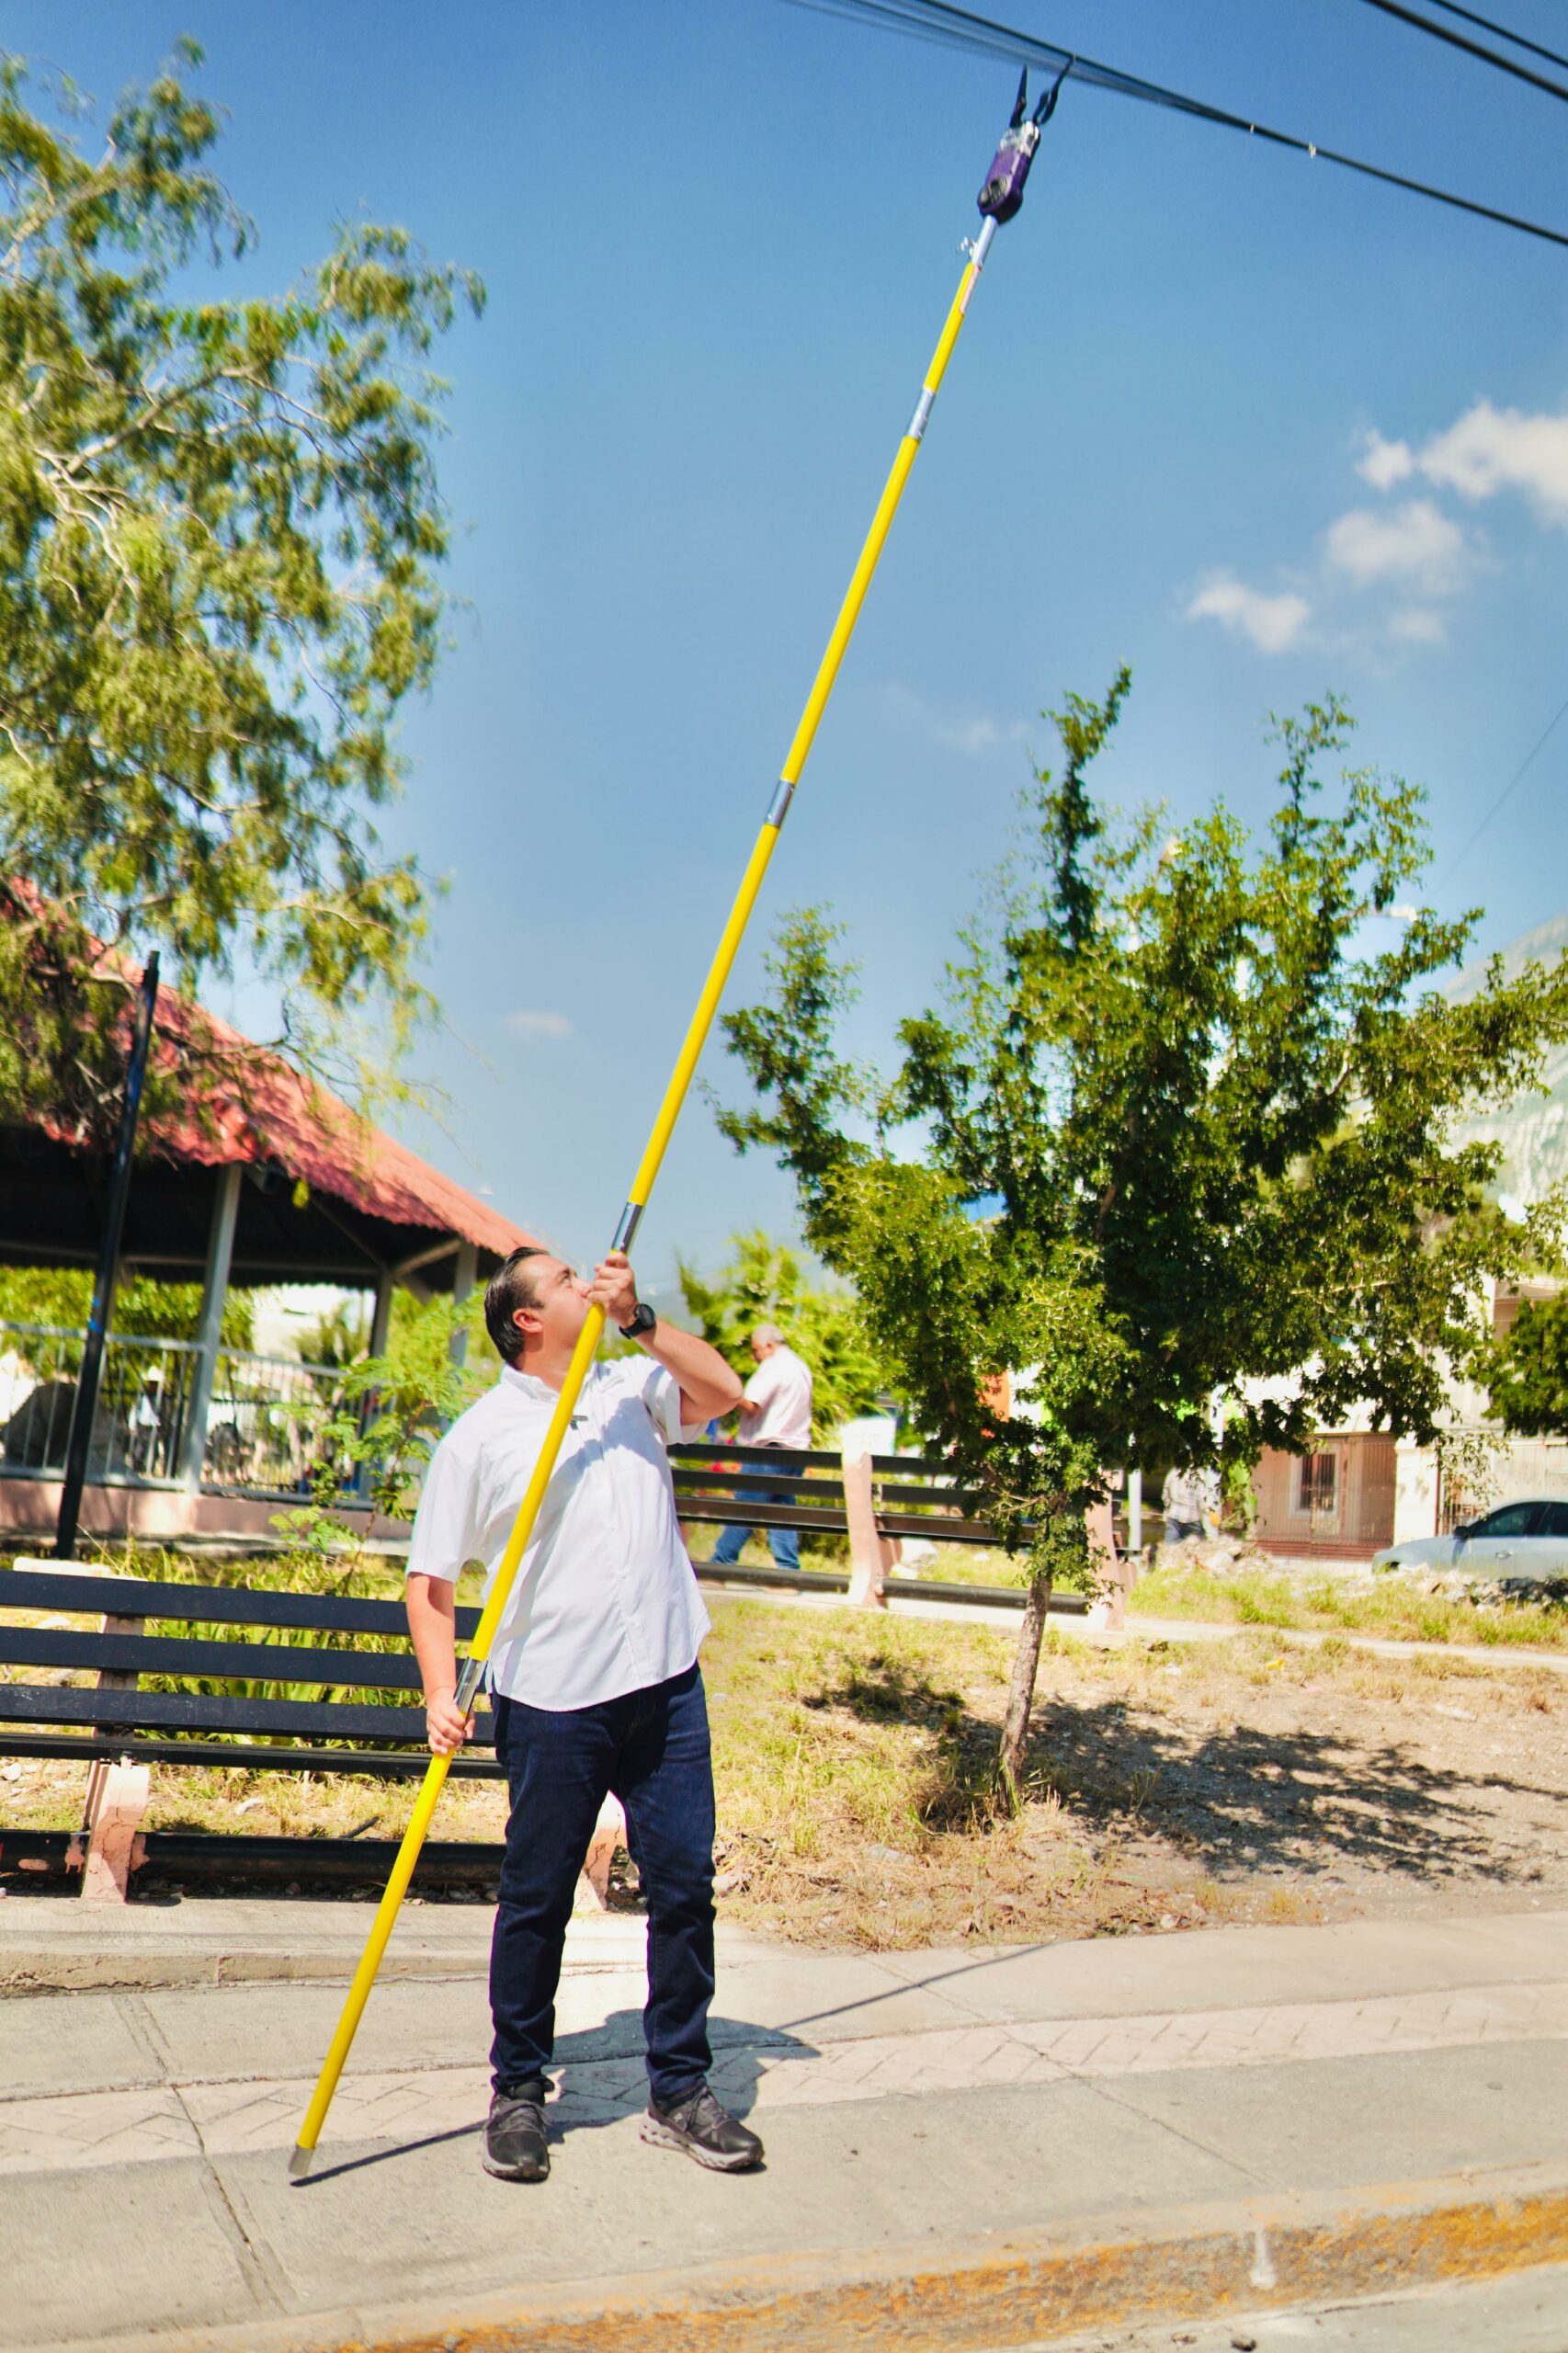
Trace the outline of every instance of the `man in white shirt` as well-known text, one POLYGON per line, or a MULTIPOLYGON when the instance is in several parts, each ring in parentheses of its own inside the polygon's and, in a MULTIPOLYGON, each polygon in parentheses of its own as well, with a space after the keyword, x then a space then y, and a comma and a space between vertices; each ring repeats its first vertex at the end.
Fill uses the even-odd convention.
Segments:
POLYGON ((1175 1465, 1167 1473, 1162 1492, 1162 1504, 1165 1516, 1166 1543, 1174 1544, 1204 1535, 1208 1501, 1205 1475, 1200 1470, 1175 1465))
POLYGON ((407 1605, 433 1751, 452 1753, 471 1730, 455 1703, 454 1584, 466 1562, 480 1559, 493 1577, 535 1464, 591 1302, 639 1345, 640 1354, 590 1370, 513 1586, 489 1661, 497 1753, 507 1771, 511 1805, 491 1961, 493 2099, 482 2157, 486 2170, 505 2179, 542 2181, 551 2168, 543 2113, 560 1966, 575 1883, 606 1793, 619 1797, 649 1907, 646 2041, 651 2099, 642 2137, 725 2172, 756 2165, 763 2146, 708 2090, 707 2015, 714 1986, 712 1878, 714 1802, 706 1703, 696 1655, 709 1623, 680 1533, 665 1447, 736 1407, 741 1384, 717 1350, 641 1305, 625 1255, 613 1253, 586 1281, 544 1250, 515 1251, 486 1289, 485 1323, 504 1362, 496 1385, 455 1422, 433 1453, 415 1526, 408 1565, 407 1605))
MULTIPOLYGON (((750 1348, 758 1370, 748 1379, 738 1408, 740 1438, 748 1446, 805 1450, 811 1444, 813 1381, 812 1372, 775 1324, 762 1324, 751 1333, 750 1348)), ((774 1528, 767 1530, 773 1558, 779 1568, 799 1572, 799 1536, 794 1529, 774 1528)), ((737 1562, 751 1529, 745 1525, 734 1524, 724 1527, 711 1556, 713 1563, 730 1566, 737 1562)), ((787 1491, 756 1498, 765 1503, 790 1503, 794 1497, 787 1491)), ((780 1476, 799 1477, 795 1467, 780 1464, 780 1476)))

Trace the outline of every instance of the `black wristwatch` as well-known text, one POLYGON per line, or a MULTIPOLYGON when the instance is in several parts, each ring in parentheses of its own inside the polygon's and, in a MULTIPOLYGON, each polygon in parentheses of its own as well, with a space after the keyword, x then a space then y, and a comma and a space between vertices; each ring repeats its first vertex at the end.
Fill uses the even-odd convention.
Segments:
POLYGON ((619 1327, 623 1337, 631 1340, 640 1340, 650 1335, 656 1326, 658 1319, 653 1310, 644 1302, 639 1302, 630 1321, 619 1327))

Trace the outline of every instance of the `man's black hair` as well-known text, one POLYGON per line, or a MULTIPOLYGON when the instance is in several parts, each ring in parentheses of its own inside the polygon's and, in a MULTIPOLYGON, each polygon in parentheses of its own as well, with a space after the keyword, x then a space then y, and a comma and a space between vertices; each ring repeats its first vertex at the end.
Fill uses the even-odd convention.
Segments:
POLYGON ((488 1280, 484 1300, 484 1313, 488 1334, 504 1360, 512 1365, 522 1353, 523 1341, 513 1317, 517 1309, 534 1309, 539 1303, 534 1277, 526 1262, 550 1254, 537 1245, 525 1245, 514 1251, 488 1280))

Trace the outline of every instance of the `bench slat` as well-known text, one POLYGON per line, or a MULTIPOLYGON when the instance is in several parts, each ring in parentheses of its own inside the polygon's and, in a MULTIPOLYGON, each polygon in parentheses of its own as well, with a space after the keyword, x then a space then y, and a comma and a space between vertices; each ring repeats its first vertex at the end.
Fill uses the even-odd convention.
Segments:
POLYGON ((765 1466, 774 1461, 838 1472, 842 1467, 842 1455, 834 1451, 748 1446, 720 1438, 674 1443, 666 1449, 672 1463, 683 1466, 688 1463, 710 1464, 714 1460, 765 1466))
MULTIPOLYGON (((159 1740, 91 1733, 58 1734, 6 1732, 0 1738, 0 1751, 8 1756, 75 1761, 128 1756, 134 1762, 184 1765, 221 1765, 231 1768, 353 1773, 381 1779, 422 1777, 429 1762, 429 1754, 391 1750, 342 1750, 270 1745, 254 1749, 211 1741, 159 1740)), ((475 1742, 453 1759, 449 1770, 454 1778, 505 1779, 505 1767, 475 1742)), ((0 1845, 7 1835, 0 1826, 0 1845)))
MULTIPOLYGON (((403 1603, 362 1597, 278 1592, 256 1588, 74 1576, 66 1572, 0 1571, 0 1608, 56 1610, 315 1631, 407 1634, 407 1621, 403 1603)), ((458 1639, 468 1640, 478 1622, 480 1611, 462 1606, 456 1611, 458 1639)))
MULTIPOLYGON (((317 1703, 179 1693, 176 1694, 0 1683, 0 1720, 57 1725, 139 1726, 254 1734, 291 1733, 295 1736, 425 1743, 425 1711, 341 1702, 317 1703)), ((487 1711, 477 1717, 475 1739, 493 1742, 492 1720, 487 1711)))
POLYGON ((420 1689, 418 1665, 411 1654, 378 1654, 301 1645, 89 1632, 65 1629, 0 1626, 0 1662, 19 1665, 232 1679, 254 1679, 318 1686, 420 1689))
POLYGON ((814 1510, 736 1499, 728 1502, 722 1496, 710 1498, 681 1496, 678 1502, 678 1518, 682 1523, 714 1524, 742 1524, 755 1528, 778 1527, 845 1534, 847 1527, 843 1510, 814 1510))
POLYGON ((785 1472, 763 1473, 722 1472, 676 1466, 672 1473, 677 1499, 695 1490, 733 1492, 738 1499, 748 1494, 767 1495, 787 1489, 791 1496, 798 1494, 809 1503, 816 1499, 843 1502, 843 1481, 814 1477, 798 1479, 785 1472))

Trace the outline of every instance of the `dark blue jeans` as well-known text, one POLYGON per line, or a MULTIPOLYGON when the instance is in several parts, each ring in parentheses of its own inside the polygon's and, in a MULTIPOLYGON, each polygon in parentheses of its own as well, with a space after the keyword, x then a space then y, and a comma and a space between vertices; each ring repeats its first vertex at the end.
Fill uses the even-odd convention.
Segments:
MULTIPOLYGON (((800 1566, 798 1530, 775 1527, 767 1529, 772 1556, 778 1567, 799 1572, 800 1566)), ((736 1523, 723 1527, 710 1556, 714 1563, 726 1565, 735 1564, 752 1530, 746 1525, 736 1523)), ((781 1492, 763 1495, 754 1498, 765 1504, 792 1505, 799 1497, 790 1488, 781 1492)), ((804 1475, 800 1465, 781 1464, 778 1474, 797 1482, 804 1475)))
POLYGON ((650 2091, 662 2106, 686 2097, 699 2085, 711 2064, 706 2020, 714 1988, 712 1860, 715 1819, 709 1727, 701 1674, 695 1665, 673 1680, 576 1710, 547 1711, 497 1695, 494 1701, 496 1749, 507 1773, 511 1802, 490 1970, 493 2081, 497 2088, 540 2084, 553 2048, 555 1995, 575 1885, 604 1796, 613 1791, 626 1811, 628 1844, 648 1901, 648 1992, 644 2025, 650 2091))

